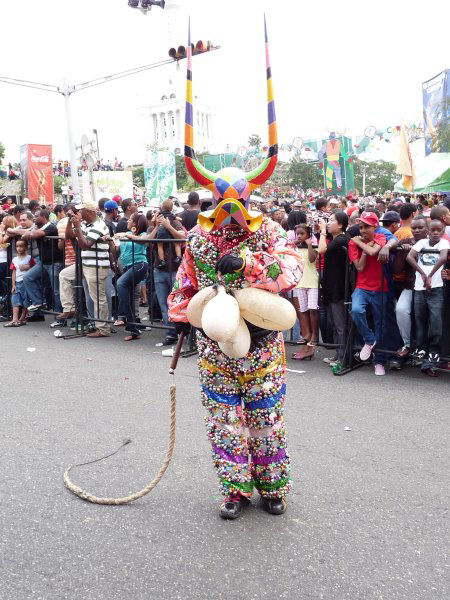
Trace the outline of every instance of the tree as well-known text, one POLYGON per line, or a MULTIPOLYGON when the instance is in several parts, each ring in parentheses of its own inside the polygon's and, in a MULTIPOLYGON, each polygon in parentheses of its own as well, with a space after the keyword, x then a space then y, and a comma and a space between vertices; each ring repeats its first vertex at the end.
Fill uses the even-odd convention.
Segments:
POLYGON ((363 190, 363 171, 365 168, 365 173, 366 193, 370 193, 374 192, 378 194, 382 194, 387 190, 392 190, 394 185, 399 180, 399 175, 395 173, 396 167, 395 163, 380 160, 371 162, 363 161, 355 158, 353 162, 354 168, 354 175, 355 189, 363 190))
POLYGON ((139 188, 140 187, 145 187, 144 173, 144 169, 143 165, 132 166, 132 174, 133 180, 139 188))
POLYGON ((435 132, 432 137, 431 147, 432 152, 450 152, 450 121, 449 117, 450 111, 450 97, 445 98, 436 111, 437 123, 435 132))
MULTIPOLYGON (((187 192, 193 191, 199 188, 199 186, 191 177, 187 171, 184 160, 184 156, 180 155, 175 155, 176 167, 176 172, 177 190, 187 192)), ((197 160, 203 164, 203 158, 208 152, 197 154, 197 160)))
POLYGON ((261 138, 259 135, 255 134, 251 134, 248 139, 248 144, 250 147, 259 148, 261 145, 261 138))
POLYGON ((65 184, 66 180, 64 177, 60 176, 55 176, 54 179, 54 190, 55 194, 61 194, 62 192, 62 186, 65 184))
POLYGON ((5 156, 5 149, 4 145, 0 142, 0 160, 2 160, 5 156))
POLYGON ((295 158, 293 158, 289 164, 288 173, 289 184, 296 187, 300 187, 305 190, 309 188, 323 188, 323 178, 316 162, 309 162, 295 158))

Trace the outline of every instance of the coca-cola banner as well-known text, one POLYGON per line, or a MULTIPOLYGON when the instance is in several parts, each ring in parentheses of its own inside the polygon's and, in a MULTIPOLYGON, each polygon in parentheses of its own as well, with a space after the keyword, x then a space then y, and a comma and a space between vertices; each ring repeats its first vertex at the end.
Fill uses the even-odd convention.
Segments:
POLYGON ((52 160, 52 145, 43 145, 29 144, 26 146, 27 164, 27 180, 25 184, 29 200, 38 200, 40 204, 44 204, 53 207, 54 203, 54 190, 52 160))

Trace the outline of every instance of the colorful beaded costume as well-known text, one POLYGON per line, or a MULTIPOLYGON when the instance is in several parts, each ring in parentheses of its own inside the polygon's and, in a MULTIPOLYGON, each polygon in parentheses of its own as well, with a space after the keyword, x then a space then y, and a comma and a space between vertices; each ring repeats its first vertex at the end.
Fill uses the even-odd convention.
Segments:
MULTIPOLYGON (((273 172, 277 161, 277 132, 266 26, 265 27, 268 100, 269 148, 267 157, 259 167, 249 173, 233 168, 223 169, 217 173, 206 170, 196 159, 194 149, 192 93, 192 54, 189 35, 188 52, 185 139, 185 163, 191 177, 213 193, 213 209, 199 214, 198 225, 189 233, 185 254, 168 301, 170 319, 174 322, 187 322, 186 307, 198 290, 219 282, 229 290, 249 285, 279 294, 295 287, 301 278, 301 259, 281 227, 260 213, 249 210, 250 192, 265 182, 273 172), (244 267, 240 272, 218 275, 215 268, 218 261, 225 253, 243 257, 244 267)), ((244 359, 234 359, 223 354, 218 345, 201 331, 197 331, 197 341, 202 402, 207 411, 206 424, 222 495, 239 494, 250 497, 254 488, 265 498, 282 498, 290 489, 290 466, 283 413, 285 402, 285 359, 282 333, 253 328, 250 351, 244 359)))

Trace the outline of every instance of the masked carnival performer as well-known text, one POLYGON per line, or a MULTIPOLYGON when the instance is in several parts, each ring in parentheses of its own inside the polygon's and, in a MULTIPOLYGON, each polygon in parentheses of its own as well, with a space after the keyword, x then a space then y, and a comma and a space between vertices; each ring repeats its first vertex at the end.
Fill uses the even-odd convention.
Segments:
MULTIPOLYGON (((250 350, 243 358, 231 358, 222 352, 217 342, 209 338, 201 328, 197 332, 197 342, 202 401, 207 411, 207 434, 212 446, 213 460, 224 499, 219 510, 222 518, 235 520, 249 503, 254 487, 259 492, 264 510, 275 515, 283 514, 287 506, 285 497, 290 488, 290 464, 283 413, 285 402, 285 355, 282 333, 261 328, 246 322, 251 336, 250 350)), ((191 177, 213 193, 213 209, 199 214, 197 225, 189 233, 185 254, 169 299, 169 315, 179 332, 189 332, 187 308, 190 301, 200 289, 219 283, 229 292, 248 286, 279 294, 295 287, 301 276, 301 258, 287 240, 286 234, 280 226, 260 213, 249 210, 249 194, 272 175, 277 161, 277 132, 266 27, 265 25, 268 101, 269 147, 267 158, 252 172, 244 172, 236 168, 226 168, 216 173, 207 170, 197 160, 194 151, 192 89, 192 55, 189 32, 187 71, 187 94, 185 128, 185 163, 191 177)), ((226 315, 218 315, 219 320, 226 315)))

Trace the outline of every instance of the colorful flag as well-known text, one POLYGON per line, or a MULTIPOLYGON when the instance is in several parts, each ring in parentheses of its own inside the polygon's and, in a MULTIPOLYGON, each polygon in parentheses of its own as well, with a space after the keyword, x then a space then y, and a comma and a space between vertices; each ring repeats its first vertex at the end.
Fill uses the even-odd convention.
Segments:
POLYGON ((413 163, 410 152, 405 126, 402 125, 399 138, 400 143, 399 146, 399 157, 396 169, 396 173, 402 176, 402 186, 411 193, 413 191, 415 183, 415 176, 413 163))

